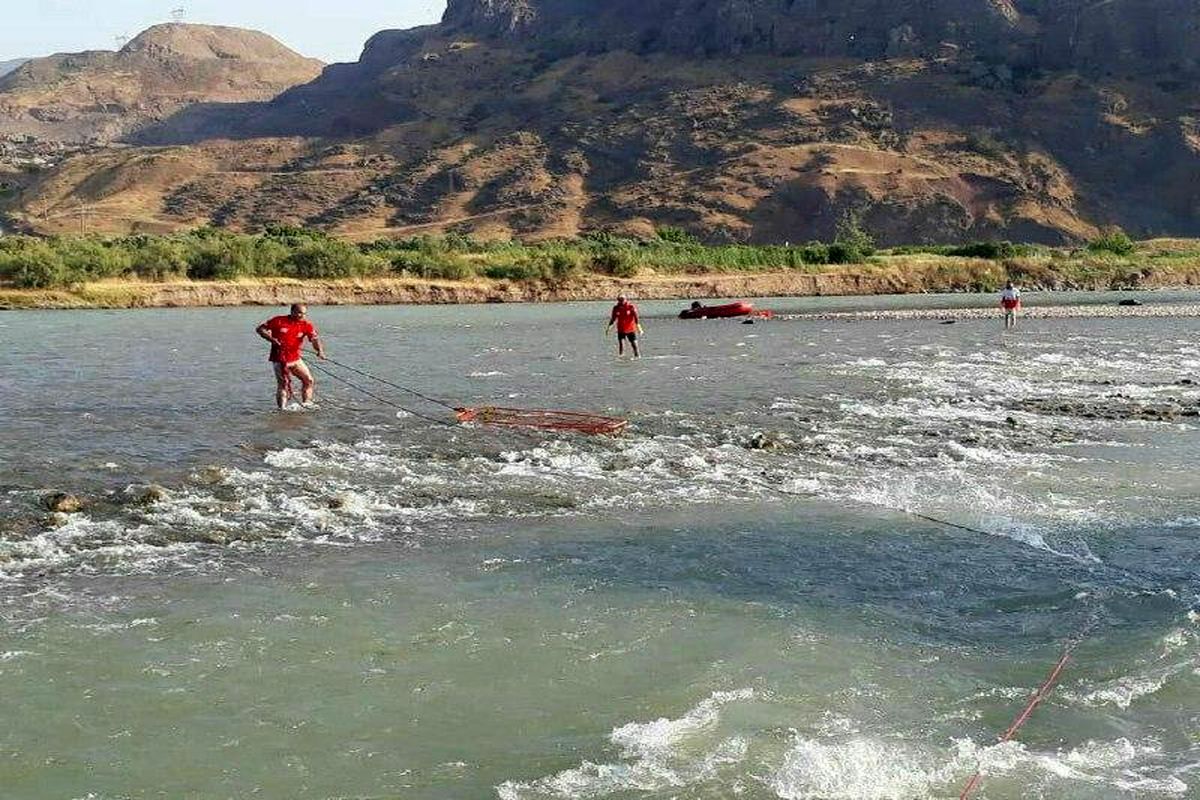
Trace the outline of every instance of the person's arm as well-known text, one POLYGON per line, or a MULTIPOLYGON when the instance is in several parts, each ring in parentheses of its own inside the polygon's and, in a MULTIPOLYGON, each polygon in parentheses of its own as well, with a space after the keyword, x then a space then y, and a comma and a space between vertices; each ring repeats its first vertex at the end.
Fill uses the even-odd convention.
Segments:
POLYGON ((318 358, 323 360, 326 358, 324 348, 317 331, 315 327, 312 327, 307 337, 312 344, 318 358))
POLYGON ((275 338, 268 324, 264 323, 256 328, 256 334, 273 345, 278 347, 279 343, 275 338))
POLYGON ((617 317, 617 312, 615 308, 614 308, 610 316, 610 320, 606 326, 605 331, 606 336, 609 334, 612 328, 616 321, 617 317))
POLYGON ((644 335, 644 329, 641 324, 640 319, 640 314, 635 306, 634 311, 634 319, 635 325, 639 335, 644 335))

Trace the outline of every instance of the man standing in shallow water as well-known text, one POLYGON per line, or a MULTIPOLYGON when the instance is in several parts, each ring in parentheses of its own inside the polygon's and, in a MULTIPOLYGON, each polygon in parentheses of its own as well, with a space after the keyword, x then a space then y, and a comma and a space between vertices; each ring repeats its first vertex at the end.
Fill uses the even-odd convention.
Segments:
POLYGON ((313 401, 315 382, 312 373, 302 359, 302 347, 305 339, 310 340, 319 358, 325 359, 324 349, 315 327, 307 318, 307 307, 303 304, 293 304, 288 315, 276 316, 256 328, 257 335, 272 344, 269 359, 273 366, 277 384, 276 401, 279 409, 284 409, 292 395, 291 376, 297 377, 302 383, 301 405, 305 408, 316 407, 313 401))
POLYGON ((618 338, 618 356, 624 356, 624 343, 628 339, 634 358, 640 358, 638 335, 643 332, 637 308, 629 301, 625 295, 620 295, 613 309, 606 330, 606 334, 616 323, 618 338))
POLYGON ((1005 288, 1001 293, 1001 305, 1004 310, 1005 316, 1005 329, 1011 329, 1015 328, 1017 320, 1017 314, 1021 307, 1021 295, 1020 290, 1016 288, 1012 282, 1008 281, 1005 288))

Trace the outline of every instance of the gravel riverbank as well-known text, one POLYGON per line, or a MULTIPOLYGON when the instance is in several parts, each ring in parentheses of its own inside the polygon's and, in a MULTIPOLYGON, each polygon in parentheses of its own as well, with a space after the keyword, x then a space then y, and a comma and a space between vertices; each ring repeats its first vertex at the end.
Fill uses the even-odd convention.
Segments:
MULTIPOLYGON (((1067 305, 1033 306, 1025 308, 1020 315, 1022 319, 1103 318, 1171 318, 1200 317, 1200 303, 1165 303, 1136 306, 1106 305, 1067 305)), ((779 314, 776 319, 815 319, 857 321, 876 320, 931 320, 947 322, 1000 319, 1003 313, 997 308, 972 307, 949 309, 893 309, 779 314)))

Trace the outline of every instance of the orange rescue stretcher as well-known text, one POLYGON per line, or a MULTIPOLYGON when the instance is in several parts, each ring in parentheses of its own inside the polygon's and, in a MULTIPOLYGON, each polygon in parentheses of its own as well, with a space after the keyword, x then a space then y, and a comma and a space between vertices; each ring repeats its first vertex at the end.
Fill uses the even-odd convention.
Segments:
POLYGON ((568 411, 534 410, 488 406, 484 407, 455 409, 459 422, 489 425, 575 432, 592 435, 618 435, 628 427, 628 421, 618 418, 568 411))

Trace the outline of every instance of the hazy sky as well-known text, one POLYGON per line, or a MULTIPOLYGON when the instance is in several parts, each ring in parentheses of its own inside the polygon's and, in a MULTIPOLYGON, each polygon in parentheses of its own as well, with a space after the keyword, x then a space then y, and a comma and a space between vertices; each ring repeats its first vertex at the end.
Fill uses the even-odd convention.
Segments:
POLYGON ((115 36, 133 36, 153 24, 170 21, 172 9, 185 8, 185 21, 252 28, 267 32, 302 54, 328 61, 356 61, 367 38, 382 29, 409 27, 436 22, 444 9, 446 0, 0 0, 0 60, 96 49, 116 49, 115 36))

